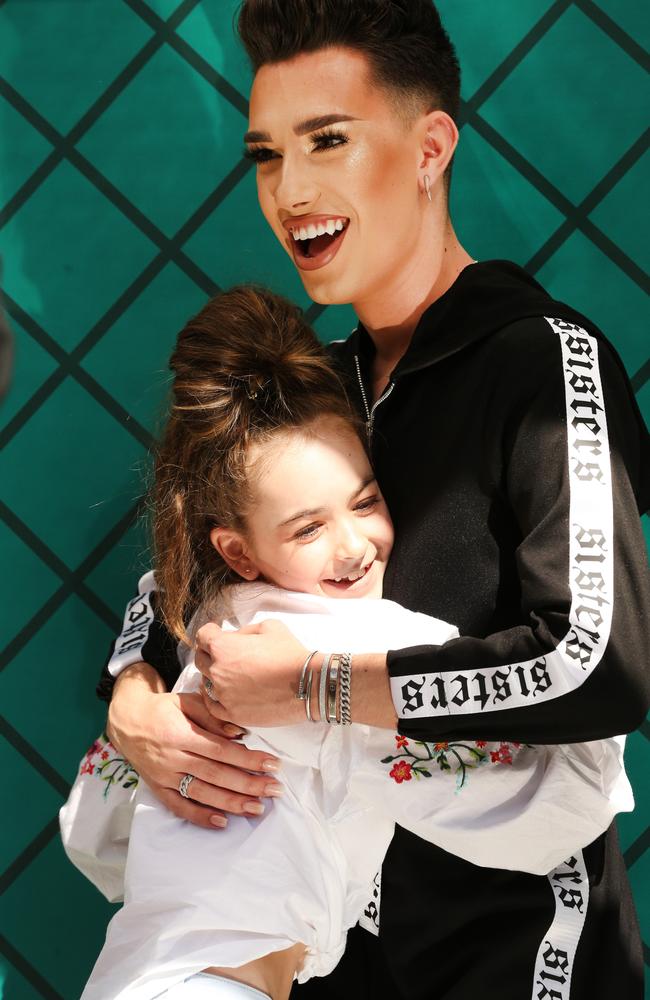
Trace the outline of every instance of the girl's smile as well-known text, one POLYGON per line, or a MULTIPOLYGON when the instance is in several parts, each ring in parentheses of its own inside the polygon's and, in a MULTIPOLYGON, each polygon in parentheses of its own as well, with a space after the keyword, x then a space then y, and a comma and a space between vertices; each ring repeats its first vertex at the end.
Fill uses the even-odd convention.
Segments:
POLYGON ((210 540, 230 566, 245 580, 263 579, 284 589, 338 598, 381 597, 383 576, 394 538, 391 520, 363 447, 354 430, 340 418, 327 415, 315 425, 277 432, 270 441, 251 446, 248 465, 254 505, 246 514, 244 532, 214 527, 210 540))

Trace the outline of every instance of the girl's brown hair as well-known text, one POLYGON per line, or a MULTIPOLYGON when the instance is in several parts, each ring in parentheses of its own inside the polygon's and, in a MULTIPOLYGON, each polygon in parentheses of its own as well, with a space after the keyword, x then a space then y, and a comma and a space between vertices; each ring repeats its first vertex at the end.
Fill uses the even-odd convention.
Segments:
POLYGON ((217 525, 245 531, 245 517, 252 498, 246 458, 251 445, 266 441, 278 431, 309 425, 327 413, 342 417, 359 433, 359 424, 351 409, 343 387, 323 348, 295 305, 261 287, 241 286, 214 297, 182 330, 169 365, 174 373, 172 409, 156 459, 153 512, 154 557, 163 618, 174 635, 187 641, 186 622, 198 605, 214 596, 223 585, 240 580, 210 543, 210 530, 217 525))

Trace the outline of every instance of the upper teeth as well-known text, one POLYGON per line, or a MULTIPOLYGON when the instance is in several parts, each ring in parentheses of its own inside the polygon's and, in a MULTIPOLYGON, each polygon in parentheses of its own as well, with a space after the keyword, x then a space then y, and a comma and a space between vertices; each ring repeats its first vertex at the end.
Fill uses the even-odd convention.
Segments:
POLYGON ((307 226, 298 227, 291 230, 292 235, 295 241, 313 239, 326 233, 333 236, 334 232, 343 230, 345 224, 342 219, 328 219, 326 223, 310 224, 307 226))
POLYGON ((358 571, 350 574, 344 577, 334 578, 336 582, 340 582, 343 580, 348 580, 350 583, 360 578, 365 575, 366 570, 363 568, 358 571))

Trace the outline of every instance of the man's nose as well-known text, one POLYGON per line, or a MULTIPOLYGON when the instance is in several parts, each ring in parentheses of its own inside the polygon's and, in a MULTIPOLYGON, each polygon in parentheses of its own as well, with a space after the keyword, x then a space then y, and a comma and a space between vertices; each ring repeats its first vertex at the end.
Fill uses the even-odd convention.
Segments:
POLYGON ((278 207, 292 212, 299 210, 304 212, 314 205, 318 197, 318 190, 313 178, 305 165, 295 158, 286 155, 283 159, 279 180, 275 192, 275 199, 278 207))

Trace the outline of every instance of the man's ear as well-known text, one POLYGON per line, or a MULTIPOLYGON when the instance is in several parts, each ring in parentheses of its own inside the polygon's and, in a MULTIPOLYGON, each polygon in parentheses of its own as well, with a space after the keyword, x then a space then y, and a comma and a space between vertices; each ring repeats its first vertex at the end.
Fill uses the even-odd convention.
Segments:
POLYGON ((421 131, 421 150, 422 156, 420 164, 421 173, 428 175, 432 188, 444 174, 457 147, 459 135, 457 126, 451 117, 445 112, 441 110, 434 110, 423 117, 419 123, 421 131))
POLYGON ((220 527, 215 527, 210 530, 210 542, 231 569, 238 573, 243 579, 251 581, 259 577, 260 571, 247 553, 247 546, 245 540, 241 534, 233 530, 220 527))

